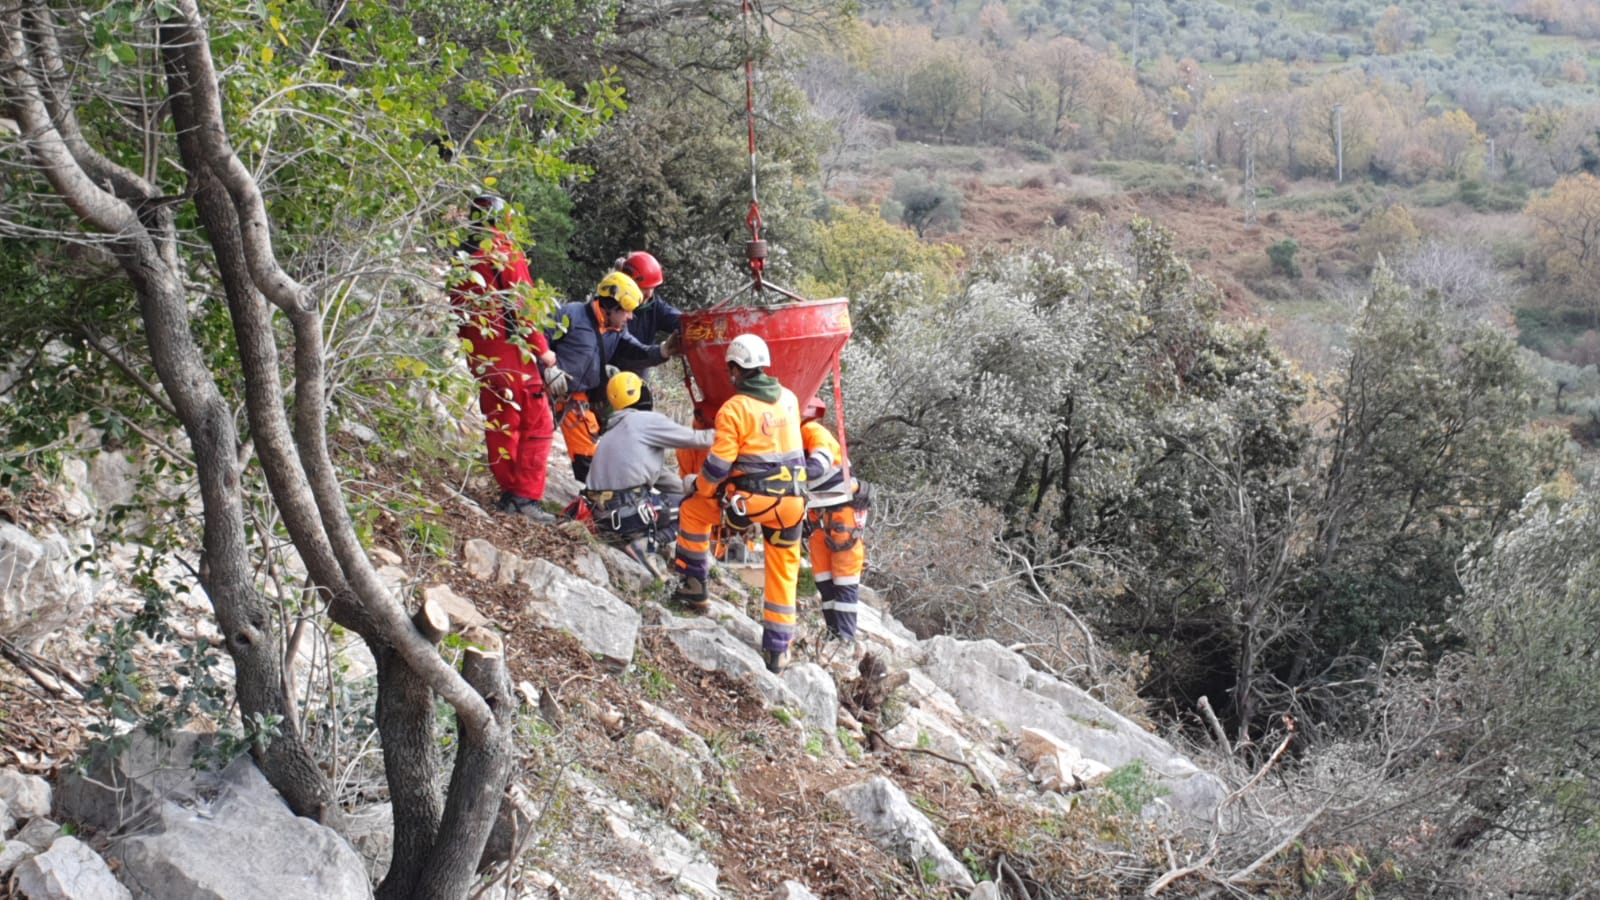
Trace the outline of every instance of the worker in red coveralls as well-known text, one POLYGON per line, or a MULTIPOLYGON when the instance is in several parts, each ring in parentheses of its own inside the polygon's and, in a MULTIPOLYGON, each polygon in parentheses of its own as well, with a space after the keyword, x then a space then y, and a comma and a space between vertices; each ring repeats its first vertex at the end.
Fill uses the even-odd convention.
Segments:
POLYGON ((555 426, 540 368, 557 362, 544 334, 535 324, 536 313, 531 307, 533 284, 526 259, 506 231, 511 210, 502 197, 484 194, 471 200, 467 236, 457 251, 458 267, 449 293, 460 324, 458 330, 473 375, 480 382, 480 407, 484 416, 489 467, 501 489, 497 509, 541 523, 555 523, 556 517, 542 509, 547 467, 555 426))

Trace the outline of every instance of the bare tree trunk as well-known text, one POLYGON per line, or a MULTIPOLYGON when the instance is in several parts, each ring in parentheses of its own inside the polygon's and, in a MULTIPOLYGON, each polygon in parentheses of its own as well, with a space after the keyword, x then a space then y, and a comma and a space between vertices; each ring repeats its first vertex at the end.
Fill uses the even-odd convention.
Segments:
POLYGON ((469 647, 462 662, 462 676, 484 697, 498 716, 494 729, 487 733, 475 733, 462 729, 437 840, 429 856, 429 863, 411 895, 417 898, 455 898, 476 873, 484 848, 494 828, 514 760, 511 739, 517 703, 498 637, 482 631, 470 638, 488 646, 469 647))
MULTIPOLYGON (((178 154, 189 180, 186 196, 163 196, 154 184, 97 153, 78 127, 72 78, 56 41, 58 22, 44 0, 0 8, 0 111, 17 120, 28 161, 88 229, 103 235, 137 294, 154 367, 192 446, 204 507, 201 577, 236 670, 236 690, 246 727, 279 727, 281 734, 256 743, 256 762, 297 814, 335 820, 339 813, 329 780, 310 755, 291 713, 273 607, 257 588, 245 528, 243 472, 233 404, 223 393, 190 329, 186 269, 174 223, 176 206, 193 197, 227 300, 237 343, 252 441, 271 495, 314 586, 327 594, 331 618, 365 637, 380 665, 378 719, 397 822, 396 863, 382 889, 385 897, 461 897, 467 892, 496 817, 514 759, 510 741, 515 701, 496 638, 481 634, 460 673, 440 656, 436 644, 443 631, 426 612, 415 623, 381 583, 354 532, 327 442, 326 347, 316 300, 278 265, 261 190, 229 143, 210 40, 196 0, 175 0, 157 33, 178 154), (455 708, 459 748, 447 800, 439 796, 440 760, 433 724, 436 697, 455 708), (275 317, 281 312, 293 329, 294 417, 288 415, 275 317)), ((168 137, 153 131, 146 139, 155 155, 168 137)))
POLYGON ((18 116, 30 154, 54 187, 88 225, 115 236, 110 249, 135 288, 155 369, 189 439, 195 459, 203 509, 202 556, 199 575, 236 668, 236 690, 245 727, 284 729, 277 737, 253 743, 257 765, 297 812, 318 819, 333 811, 331 788, 294 729, 283 688, 279 643, 269 605, 256 589, 246 537, 234 418, 190 332, 187 297, 176 251, 171 207, 160 204, 155 187, 91 150, 78 131, 75 112, 45 80, 63 71, 54 34, 56 22, 47 6, 12 7, 4 13, 6 43, 2 64, 9 108, 18 116))
MULTIPOLYGON (((394 825, 392 863, 377 893, 377 900, 400 900, 411 896, 412 887, 422 877, 443 816, 443 804, 436 778, 441 768, 441 754, 434 727, 433 693, 392 648, 371 646, 378 666, 379 687, 376 720, 384 750, 385 775, 390 788, 394 825)), ((448 621, 437 622, 426 605, 413 618, 429 641, 439 641, 449 626, 448 621)))

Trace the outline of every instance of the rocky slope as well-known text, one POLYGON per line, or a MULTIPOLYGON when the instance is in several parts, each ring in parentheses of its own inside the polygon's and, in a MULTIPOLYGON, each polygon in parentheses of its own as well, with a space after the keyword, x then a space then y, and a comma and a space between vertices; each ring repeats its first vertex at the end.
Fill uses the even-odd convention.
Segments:
MULTIPOLYGON (((1079 687, 1033 669, 1022 656, 994 643, 917 637, 898 624, 868 589, 859 647, 829 649, 808 634, 797 643, 797 661, 780 678, 766 672, 759 656, 759 599, 735 570, 722 569, 711 614, 687 617, 662 605, 666 587, 623 555, 596 543, 574 523, 556 529, 490 515, 471 497, 441 486, 431 499, 452 540, 419 542, 401 520, 380 518, 374 531, 382 573, 408 604, 429 596, 460 622, 498 630, 523 701, 522 766, 509 802, 520 818, 512 862, 487 868, 482 896, 650 897, 1000 895, 994 874, 1037 883, 1074 883, 1085 897, 1126 890, 1129 873, 1166 869, 1128 836, 1157 828, 1179 842, 1218 823, 1229 796, 1222 782, 1079 687), (1110 852, 1135 859, 1123 867, 1095 864, 1110 852)), ((85 621, 108 623, 137 609, 130 546, 100 545, 98 578, 75 567, 100 512, 96 498, 119 490, 104 460, 69 466, 65 484, 5 509, 10 523, 0 523, 0 600, 11 663, 0 668, 7 780, 35 774, 54 781, 54 802, 18 801, 0 791, 7 844, 0 868, 16 897, 365 897, 386 866, 386 811, 376 749, 351 738, 370 734, 371 662, 361 647, 332 634, 298 657, 299 682, 323 682, 346 699, 346 742, 331 756, 352 818, 343 836, 291 815, 245 760, 197 774, 188 758, 214 756, 218 741, 204 721, 189 725, 170 747, 139 738, 119 756, 95 755, 82 775, 68 765, 86 748, 84 726, 102 717, 82 696, 96 675, 95 648, 83 638, 85 621), (99 864, 90 847, 111 861, 116 883, 78 890, 75 874, 99 864)), ((174 645, 145 642, 136 649, 146 678, 172 678, 174 645)), ((202 602, 182 607, 178 632, 190 640, 209 631, 202 602)), ((569 483, 553 487, 550 500, 574 491, 569 483)))

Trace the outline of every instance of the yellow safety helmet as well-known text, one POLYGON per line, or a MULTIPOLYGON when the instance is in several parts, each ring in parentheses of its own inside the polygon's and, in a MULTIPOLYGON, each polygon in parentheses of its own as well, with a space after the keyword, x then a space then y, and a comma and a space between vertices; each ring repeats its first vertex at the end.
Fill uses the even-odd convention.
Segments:
POLYGON ((643 299, 643 294, 637 283, 629 276, 619 271, 613 271, 603 278, 595 290, 595 296, 603 300, 611 300, 623 309, 632 312, 639 306, 643 299))
POLYGON ((632 407, 640 400, 643 392, 643 382, 639 375, 633 372, 623 371, 615 375, 609 380, 606 390, 607 401, 615 412, 632 407))

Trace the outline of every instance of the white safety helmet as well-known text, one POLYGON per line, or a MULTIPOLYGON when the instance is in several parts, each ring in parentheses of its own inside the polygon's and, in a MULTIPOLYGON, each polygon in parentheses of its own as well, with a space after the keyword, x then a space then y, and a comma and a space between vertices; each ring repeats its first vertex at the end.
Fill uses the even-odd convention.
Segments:
POLYGON ((770 351, 765 341, 756 335, 747 333, 735 337, 728 346, 725 358, 726 362, 747 369, 761 369, 771 365, 770 351))

